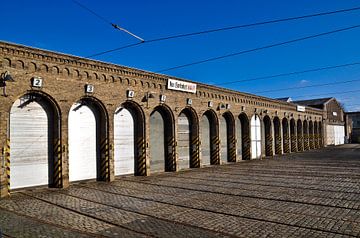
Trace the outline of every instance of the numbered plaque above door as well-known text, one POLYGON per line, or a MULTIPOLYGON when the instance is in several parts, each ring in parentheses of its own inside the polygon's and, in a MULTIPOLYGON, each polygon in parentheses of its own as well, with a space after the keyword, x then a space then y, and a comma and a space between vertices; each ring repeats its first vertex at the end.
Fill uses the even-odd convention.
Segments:
POLYGON ((41 88, 43 85, 43 79, 39 77, 35 77, 31 79, 31 85, 32 87, 41 88))

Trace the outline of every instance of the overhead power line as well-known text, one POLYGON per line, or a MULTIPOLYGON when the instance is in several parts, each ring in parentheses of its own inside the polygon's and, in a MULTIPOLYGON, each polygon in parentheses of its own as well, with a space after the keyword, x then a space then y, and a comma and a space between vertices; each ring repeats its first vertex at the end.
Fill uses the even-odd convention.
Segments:
MULTIPOLYGON (((348 12, 356 11, 360 10, 360 7, 353 7, 355 8, 342 9, 333 11, 317 13, 306 15, 290 17, 286 18, 276 19, 266 21, 244 24, 225 27, 206 30, 188 33, 167 36, 143 41, 142 43, 151 43, 161 41, 169 40, 178 38, 182 38, 200 35, 218 32, 233 30, 242 28, 246 28, 258 26, 278 23, 283 22, 298 20, 310 18, 336 14, 348 12)), ((93 54, 87 57, 93 57, 102 55, 128 48, 134 47, 140 45, 141 43, 131 44, 104 51, 93 54)), ((108 23, 112 24, 112 23, 90 10, 91 12, 102 20, 108 23)))
POLYGON ((124 32, 134 37, 142 42, 145 40, 140 37, 120 26, 110 21, 104 17, 100 15, 83 4, 75 0, 72 0, 72 2, 73 2, 79 6, 92 14, 104 22, 111 25, 113 28, 124 32))
POLYGON ((183 68, 199 64, 201 64, 226 58, 232 57, 248 53, 262 50, 280 46, 289 44, 302 41, 311 39, 319 37, 336 33, 351 30, 360 27, 360 25, 356 25, 350 27, 342 28, 330 31, 317 34, 299 38, 282 42, 268 45, 251 49, 238 52, 224 55, 210 58, 198 61, 194 61, 194 62, 176 66, 157 71, 155 72, 160 73, 176 69, 183 68))
POLYGON ((299 95, 295 96, 291 96, 291 98, 301 98, 314 97, 323 96, 332 95, 336 95, 347 94, 356 93, 360 92, 360 88, 359 90, 342 91, 331 92, 318 94, 299 95))
POLYGON ((247 79, 240 80, 230 81, 214 84, 212 85, 226 85, 239 83, 253 81, 268 79, 280 77, 295 75, 313 72, 316 72, 326 70, 334 69, 338 68, 347 67, 358 65, 360 65, 360 62, 356 62, 352 63, 344 64, 330 66, 315 68, 299 71, 297 71, 285 73, 276 74, 267 76, 258 77, 247 79))
POLYGON ((340 81, 335 82, 320 84, 316 84, 305 86, 290 87, 286 88, 277 89, 261 91, 253 92, 256 93, 264 93, 273 92, 284 91, 298 89, 309 88, 318 87, 334 85, 350 83, 355 82, 359 82, 360 80, 360 79, 358 79, 354 80, 340 81))

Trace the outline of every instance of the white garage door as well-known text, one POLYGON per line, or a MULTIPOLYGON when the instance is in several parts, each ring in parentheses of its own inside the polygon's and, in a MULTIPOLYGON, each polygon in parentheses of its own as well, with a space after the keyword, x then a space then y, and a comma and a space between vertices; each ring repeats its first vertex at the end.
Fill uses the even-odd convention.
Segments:
POLYGON ((345 127, 343 126, 331 125, 327 125, 327 145, 339 145, 344 144, 345 132, 345 127))
POLYGON ((116 112, 114 116, 114 146, 115 168, 115 175, 134 174, 134 122, 133 118, 129 110, 123 108, 119 108, 116 112))
POLYGON ((77 103, 70 108, 68 123, 69 121, 69 181, 75 181, 96 178, 97 173, 96 138, 96 121, 95 116, 92 110, 88 106, 77 103))
POLYGON ((10 114, 10 140, 11 156, 10 179, 10 189, 33 186, 44 185, 48 184, 48 117, 46 111, 39 103, 34 101, 32 102, 23 96, 13 104, 10 114))
POLYGON ((178 162, 178 166, 180 170, 185 169, 190 167, 190 125, 189 121, 187 117, 184 113, 181 113, 178 118, 178 155, 179 153, 178 162))
POLYGON ((253 159, 262 157, 261 156, 261 135, 260 118, 256 115, 254 115, 251 120, 251 158, 253 159))

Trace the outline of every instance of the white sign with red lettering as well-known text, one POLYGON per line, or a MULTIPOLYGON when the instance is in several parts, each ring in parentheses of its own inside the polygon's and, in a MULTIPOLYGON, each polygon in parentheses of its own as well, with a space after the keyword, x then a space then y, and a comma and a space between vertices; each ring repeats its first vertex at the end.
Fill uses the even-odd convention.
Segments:
POLYGON ((168 89, 174 90, 187 92, 196 93, 196 87, 197 85, 193 83, 181 81, 180 80, 168 79, 168 81, 167 85, 168 89))

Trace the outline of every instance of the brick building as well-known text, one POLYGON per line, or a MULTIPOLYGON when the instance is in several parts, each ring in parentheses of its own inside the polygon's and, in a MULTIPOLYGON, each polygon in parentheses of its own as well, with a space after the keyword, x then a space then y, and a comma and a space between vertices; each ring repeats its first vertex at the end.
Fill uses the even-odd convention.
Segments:
MULTIPOLYGON (((0 144, 2 151, 0 174, 0 196, 7 196, 11 190, 35 186, 66 187, 74 181, 93 179, 104 181, 112 181, 117 175, 130 174, 145 176, 158 172, 171 172, 180 170, 261 158, 275 155, 319 148, 324 144, 324 122, 332 122, 334 115, 321 108, 309 107, 226 89, 122 66, 82 58, 4 42, 0 42, 0 59, 1 87, 4 91, 0 96, 0 144)), ((331 108, 334 104, 329 101, 327 108, 331 108)))

